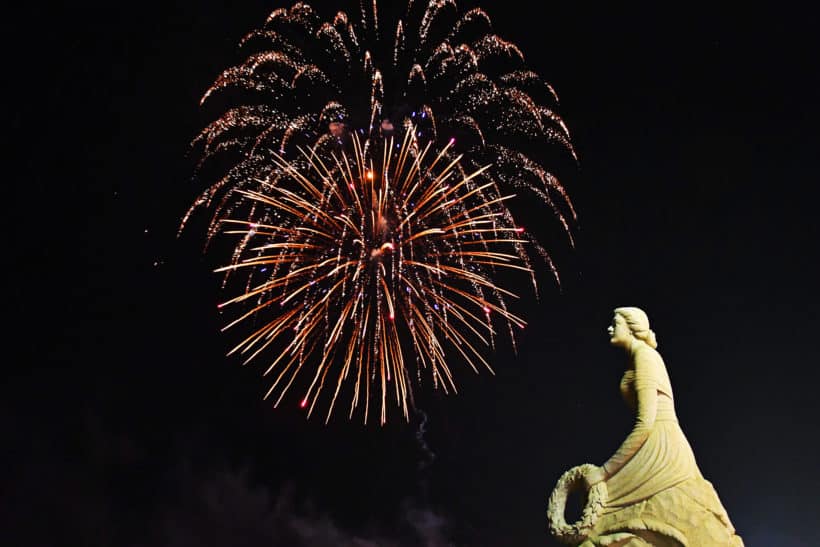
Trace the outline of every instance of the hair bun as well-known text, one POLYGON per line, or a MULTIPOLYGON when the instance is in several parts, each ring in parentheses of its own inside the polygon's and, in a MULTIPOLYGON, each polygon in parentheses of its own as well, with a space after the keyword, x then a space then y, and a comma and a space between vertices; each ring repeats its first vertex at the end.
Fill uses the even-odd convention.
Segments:
POLYGON ((657 348, 657 342, 655 334, 653 330, 649 329, 645 329, 637 332, 633 332, 633 336, 637 339, 642 341, 652 348, 654 349, 657 348))
POLYGON ((652 329, 648 329, 646 335, 646 339, 644 340, 651 348, 656 349, 658 345, 655 333, 652 329))

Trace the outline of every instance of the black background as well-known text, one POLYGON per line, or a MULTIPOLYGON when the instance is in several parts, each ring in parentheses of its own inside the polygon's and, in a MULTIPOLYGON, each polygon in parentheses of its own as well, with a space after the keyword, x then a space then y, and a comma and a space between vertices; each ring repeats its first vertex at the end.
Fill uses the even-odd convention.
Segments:
POLYGON ((520 45, 532 67, 556 87, 581 160, 580 169, 565 180, 581 216, 576 250, 561 256, 562 291, 543 279, 541 300, 522 305, 528 322, 516 357, 503 345, 492 357, 497 376, 459 371, 460 395, 423 394, 419 402, 428 419, 419 441, 420 416, 382 426, 347 422, 341 414, 326 427, 319 418, 306 421, 295 400, 275 410, 261 398, 267 388, 260 369, 224 357, 228 343, 220 334, 218 278, 193 237, 175 238, 177 223, 196 192, 186 145, 208 119, 198 108, 198 97, 222 69, 237 60, 236 43, 279 3, 154 3, 112 6, 31 4, 5 17, 4 192, 7 215, 3 440, 2 535, 4 545, 447 545, 552 545, 545 519, 546 499, 559 475, 574 464, 604 462, 630 429, 630 417, 617 392, 623 358, 608 347, 605 331, 614 306, 637 305, 648 311, 676 391, 677 411, 705 476, 713 482, 746 545, 817 545, 818 377, 817 152, 818 146, 817 17, 781 3, 758 9, 686 4, 660 7, 529 4, 518 0, 486 5, 498 33, 520 45))

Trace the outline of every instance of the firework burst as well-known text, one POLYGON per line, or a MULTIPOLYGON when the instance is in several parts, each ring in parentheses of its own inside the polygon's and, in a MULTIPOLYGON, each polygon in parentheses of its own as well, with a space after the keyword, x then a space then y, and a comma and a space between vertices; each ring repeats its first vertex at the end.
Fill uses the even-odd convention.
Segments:
POLYGON ((491 183, 477 184, 483 169, 464 175, 456 159, 448 159, 449 147, 433 154, 428 146, 420 152, 410 131, 397 148, 391 138, 383 142, 380 162, 374 163, 354 136, 352 154, 333 155, 327 163, 313 150, 301 151, 306 170, 274 153, 271 175, 277 182, 259 181, 260 191, 242 191, 241 196, 254 206, 251 218, 223 220, 224 231, 240 238, 234 262, 220 271, 242 273, 244 291, 220 306, 241 308, 237 318, 225 328, 253 322, 252 332, 231 351, 250 361, 272 353, 274 357, 266 371, 273 379, 268 393, 278 406, 291 387, 299 386, 301 405, 312 413, 322 397, 327 401, 328 420, 344 386, 351 385, 350 417, 361 403, 366 423, 372 401, 379 400, 379 422, 386 422, 389 400, 394 400, 406 420, 414 383, 428 381, 448 392, 456 389, 447 355, 457 355, 474 370, 490 367, 480 350, 493 345, 499 324, 511 332, 525 323, 509 311, 505 300, 516 295, 493 282, 493 271, 504 268, 532 273, 522 254, 521 229, 512 224, 503 204, 509 196, 499 196, 491 183))
POLYGON ((454 356, 476 370, 489 367, 482 350, 493 346, 499 327, 507 331, 514 344, 514 330, 525 322, 507 310, 507 300, 516 296, 500 284, 502 269, 523 272, 538 292, 530 254, 537 255, 559 279, 549 254, 533 235, 515 224, 513 194, 534 197, 549 208, 571 244, 575 211, 562 183, 538 158, 555 149, 576 160, 554 90, 526 65, 520 48, 494 34, 488 14, 479 8, 461 12, 454 0, 409 1, 399 14, 393 4, 380 11, 376 0, 352 2, 354 8, 323 21, 317 11, 303 1, 271 13, 263 28, 250 32, 239 44, 245 60, 223 72, 203 95, 202 104, 221 113, 192 142, 199 155, 196 176, 211 181, 184 216, 180 231, 198 208, 210 210, 207 242, 220 232, 237 238, 228 265, 222 268, 226 284, 242 290, 221 306, 238 312, 227 328, 244 326, 250 333, 232 350, 249 361, 273 356, 266 372, 273 380, 268 396, 278 405, 288 392, 298 392, 310 415, 326 399, 328 419, 341 394, 351 391, 349 414, 363 406, 365 422, 377 400, 381 423, 392 400, 407 419, 414 385, 428 382, 448 392, 456 389, 449 362, 454 356))

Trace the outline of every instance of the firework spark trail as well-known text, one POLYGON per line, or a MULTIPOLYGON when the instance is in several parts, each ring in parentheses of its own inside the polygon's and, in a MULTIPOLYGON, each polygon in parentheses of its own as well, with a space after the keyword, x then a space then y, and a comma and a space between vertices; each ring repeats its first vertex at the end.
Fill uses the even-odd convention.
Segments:
POLYGON ((416 416, 419 421, 415 435, 417 445, 421 453, 421 457, 418 463, 418 479, 423 503, 428 503, 429 485, 428 487, 429 477, 428 469, 436 459, 436 455, 432 450, 425 439, 425 435, 427 432, 428 416, 423 410, 416 408, 415 412, 416 416))
POLYGON ((421 474, 432 464, 436 457, 435 453, 430 448, 424 437, 427 431, 428 416, 422 409, 416 409, 416 414, 419 419, 419 422, 415 436, 419 448, 422 453, 422 457, 418 464, 418 469, 421 474))
POLYGON ((254 329, 231 351, 251 361, 273 353, 273 360, 266 372, 276 377, 267 396, 275 395, 276 406, 293 385, 301 385, 303 404, 311 415, 322 396, 329 400, 325 420, 329 418, 345 383, 353 383, 350 417, 364 398, 366 422, 372 393, 378 394, 380 423, 386 422, 389 399, 394 401, 408 421, 413 378, 431 381, 446 391, 457 390, 447 355, 457 354, 476 372, 480 365, 491 370, 480 349, 491 344, 498 323, 523 328, 524 321, 508 311, 506 300, 517 296, 494 282, 490 273, 499 268, 531 273, 516 249, 526 241, 502 209, 507 197, 491 193, 488 185, 470 185, 483 171, 460 175, 457 159, 449 160, 447 147, 435 154, 429 145, 416 156, 412 131, 406 133, 399 149, 392 140, 384 141, 379 165, 366 156, 359 138, 353 138, 353 154, 334 155, 328 164, 313 150, 301 151, 309 169, 303 169, 274 153, 274 166, 286 178, 262 192, 241 190, 241 195, 254 206, 254 217, 223 220, 224 233, 239 236, 234 262, 217 270, 247 275, 244 291, 219 306, 241 308, 237 318, 224 328, 256 322, 254 329))

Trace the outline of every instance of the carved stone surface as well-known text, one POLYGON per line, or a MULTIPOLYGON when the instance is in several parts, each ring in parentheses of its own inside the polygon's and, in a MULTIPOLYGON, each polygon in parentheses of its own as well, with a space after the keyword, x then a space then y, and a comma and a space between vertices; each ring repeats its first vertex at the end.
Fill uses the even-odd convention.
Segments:
POLYGON ((635 413, 636 421, 632 431, 612 457, 600 467, 586 465, 573 468, 558 483, 550 499, 548 517, 552 534, 563 543, 583 547, 603 546, 620 547, 652 546, 657 547, 703 546, 724 547, 743 546, 711 483, 704 479, 697 465, 691 448, 677 421, 671 384, 646 314, 638 308, 617 308, 608 331, 611 344, 624 350, 629 358, 620 386, 623 397, 635 413), (569 525, 564 522, 564 505, 568 492, 580 484, 588 490, 588 504, 581 522, 569 525), (567 479, 583 473, 583 481, 567 479))

